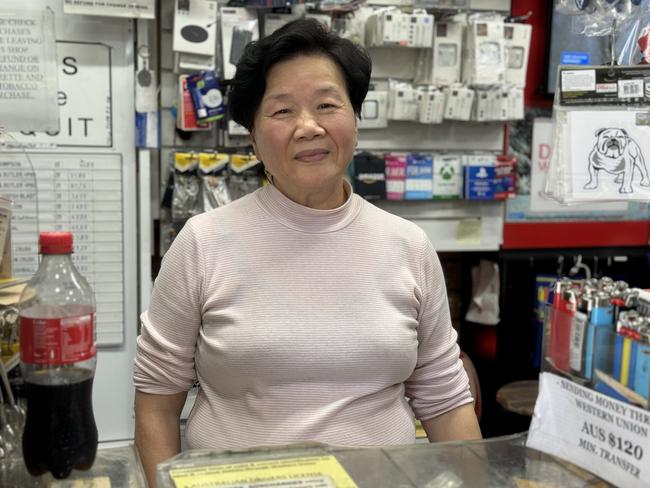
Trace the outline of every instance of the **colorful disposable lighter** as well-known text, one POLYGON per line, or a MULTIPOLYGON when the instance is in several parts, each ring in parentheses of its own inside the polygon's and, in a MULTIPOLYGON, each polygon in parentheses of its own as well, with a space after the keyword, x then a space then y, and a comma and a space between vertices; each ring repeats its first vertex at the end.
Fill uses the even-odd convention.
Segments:
POLYGON ((630 387, 634 386, 634 378, 636 370, 636 360, 640 336, 640 328, 642 320, 635 311, 622 312, 618 322, 619 332, 616 338, 614 357, 614 377, 619 380, 621 384, 630 387))
POLYGON ((571 280, 564 279, 556 283, 553 301, 549 354, 554 367, 561 371, 569 373, 570 369, 570 346, 571 328, 573 320, 573 316, 576 310, 576 296, 575 291, 571 289, 572 285, 571 280))
POLYGON ((638 393, 650 401, 650 322, 646 321, 646 325, 642 329, 640 335, 640 341, 637 348, 636 355, 636 360, 634 372, 633 390, 638 393))
POLYGON ((615 339, 613 321, 613 308, 608 294, 602 291, 598 291, 593 299, 592 308, 590 313, 585 344, 585 369, 584 367, 585 378, 591 380, 593 376, 593 371, 594 367, 605 372, 611 372, 612 368, 612 360, 614 343, 615 339))

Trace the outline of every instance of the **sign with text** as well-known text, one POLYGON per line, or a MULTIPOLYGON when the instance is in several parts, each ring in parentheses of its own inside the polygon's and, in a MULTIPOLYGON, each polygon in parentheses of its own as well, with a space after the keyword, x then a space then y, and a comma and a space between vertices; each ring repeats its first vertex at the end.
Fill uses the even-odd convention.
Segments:
POLYGON ((527 446, 570 461, 583 468, 618 486, 645 488, 650 488, 650 412, 614 399, 551 373, 542 373, 540 377, 539 392, 528 436, 527 446))
POLYGON ((123 242, 124 224, 122 174, 123 163, 120 154, 64 153, 60 152, 28 154, 5 152, 0 154, 0 193, 13 200, 11 227, 13 251, 13 272, 16 277, 27 278, 33 275, 38 267, 38 231, 71 231, 74 236, 74 249, 73 260, 77 268, 88 281, 95 291, 97 345, 120 345, 124 339, 124 253, 123 242))
POLYGON ((531 153, 531 175, 530 208, 531 213, 547 213, 570 214, 591 213, 597 211, 616 211, 623 212, 627 210, 628 206, 627 202, 591 202, 587 205, 563 205, 543 195, 545 183, 551 160, 554 132, 554 125, 551 118, 535 118, 533 125, 533 131, 531 153))
MULTIPOLYGON (((63 41, 56 41, 56 47, 58 62, 58 94, 56 98, 60 120, 59 130, 41 132, 35 131, 24 131, 12 133, 13 138, 22 145, 35 148, 52 147, 108 147, 112 146, 111 58, 110 47, 105 44, 63 41)), ((7 144, 12 147, 11 139, 7 144)))
POLYGON ((155 19, 155 0, 64 0, 63 5, 64 13, 69 14, 82 14, 102 16, 121 17, 151 19, 155 19))
POLYGON ((0 123, 6 130, 28 130, 55 131, 59 129, 59 117, 56 98, 57 86, 54 34, 54 16, 51 10, 43 9, 1 5, 0 10, 0 112, 2 116, 0 123))

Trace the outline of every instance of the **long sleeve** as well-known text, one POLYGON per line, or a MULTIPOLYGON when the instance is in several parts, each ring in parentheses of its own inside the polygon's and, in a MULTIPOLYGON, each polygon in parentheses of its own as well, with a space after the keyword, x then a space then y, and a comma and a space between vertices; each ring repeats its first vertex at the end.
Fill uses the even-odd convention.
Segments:
POLYGON ((418 316, 418 352, 416 368, 405 384, 407 397, 411 398, 411 405, 417 418, 424 420, 435 417, 461 405, 472 401, 467 374, 463 367, 457 342, 457 334, 451 324, 444 278, 439 260, 428 238, 423 234, 422 262, 420 281, 420 308, 418 316))
POLYGON ((135 387, 142 392, 156 394, 171 394, 189 390, 196 379, 194 360, 197 337, 202 322, 202 292, 204 280, 204 267, 200 250, 200 242, 194 229, 195 222, 189 220, 164 256, 160 272, 154 284, 149 309, 141 315, 142 333, 137 339, 137 346, 133 376, 135 387))

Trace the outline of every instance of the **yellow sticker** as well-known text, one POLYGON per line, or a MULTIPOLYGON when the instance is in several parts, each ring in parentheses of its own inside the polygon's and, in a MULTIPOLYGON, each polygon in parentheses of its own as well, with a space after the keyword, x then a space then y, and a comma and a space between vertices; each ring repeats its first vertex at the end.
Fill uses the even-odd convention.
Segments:
POLYGON ((456 241, 460 244, 465 244, 478 245, 481 241, 481 220, 478 218, 467 218, 458 222, 456 233, 456 241))
POLYGON ((333 455, 298 458, 279 459, 200 467, 171 469, 170 474, 176 488, 290 488, 359 488, 333 455))

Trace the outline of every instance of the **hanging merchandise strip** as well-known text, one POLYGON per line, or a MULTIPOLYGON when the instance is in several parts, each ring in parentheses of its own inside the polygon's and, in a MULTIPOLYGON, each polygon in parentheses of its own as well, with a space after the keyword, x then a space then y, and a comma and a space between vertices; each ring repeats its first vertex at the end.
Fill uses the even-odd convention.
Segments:
POLYGON ((647 161, 650 155, 650 67, 612 66, 595 67, 559 67, 554 111, 554 146, 546 183, 545 194, 563 204, 615 201, 650 202, 650 178, 647 161))
POLYGON ((113 345, 123 343, 124 301, 123 285, 124 275, 122 184, 122 161, 120 155, 104 154, 66 154, 56 153, 30 154, 33 171, 24 153, 0 153, 0 192, 14 201, 13 209, 12 240, 14 245, 13 270, 16 277, 29 277, 36 271, 38 264, 38 231, 71 231, 74 236, 74 248, 73 261, 95 290, 97 306, 97 345, 113 345), (41 207, 40 213, 36 205, 37 196, 41 207))
POLYGON ((560 92, 559 105, 564 106, 583 106, 594 105, 635 106, 648 105, 650 101, 650 66, 643 66, 623 67, 612 66, 608 67, 561 67, 559 71, 560 92))

